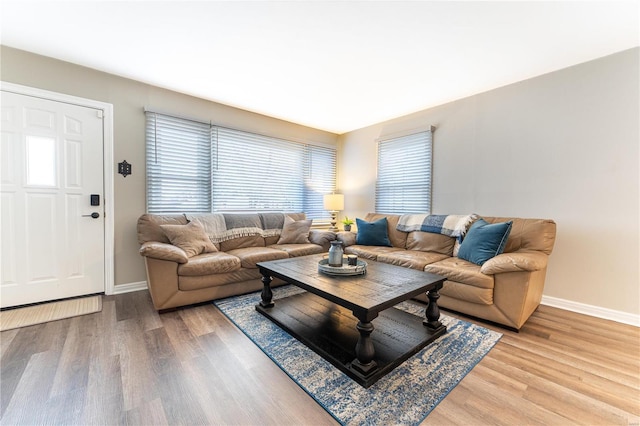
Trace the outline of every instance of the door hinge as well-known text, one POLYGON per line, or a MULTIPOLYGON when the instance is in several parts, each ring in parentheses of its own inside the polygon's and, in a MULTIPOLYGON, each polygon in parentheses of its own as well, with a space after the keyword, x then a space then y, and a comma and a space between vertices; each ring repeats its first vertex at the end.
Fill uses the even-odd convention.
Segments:
POLYGON ((103 118, 103 111, 101 110, 97 110, 97 117, 101 119, 103 118))

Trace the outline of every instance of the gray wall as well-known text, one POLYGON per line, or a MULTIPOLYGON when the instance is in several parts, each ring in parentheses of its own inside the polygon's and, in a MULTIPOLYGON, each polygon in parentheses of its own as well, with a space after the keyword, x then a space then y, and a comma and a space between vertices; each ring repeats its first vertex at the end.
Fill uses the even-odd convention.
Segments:
POLYGON ((133 174, 124 178, 116 173, 114 180, 115 234, 115 285, 146 281, 143 261, 138 252, 139 247, 136 236, 136 220, 146 209, 145 192, 145 116, 143 110, 144 106, 161 111, 213 122, 220 125, 301 141, 311 141, 333 145, 337 143, 336 135, 197 98, 192 97, 65 62, 14 49, 0 45, 1 63, 0 68, 0 80, 114 104, 114 159, 116 163, 126 160, 133 165, 133 174))
POLYGON ((464 214, 474 212, 481 215, 550 218, 557 222, 558 230, 555 248, 551 258, 544 295, 632 314, 640 314, 639 243, 639 116, 639 49, 636 48, 342 135, 340 139, 339 187, 345 194, 345 215, 360 217, 374 208, 376 157, 376 138, 434 124, 437 128, 434 134, 433 214, 464 214))

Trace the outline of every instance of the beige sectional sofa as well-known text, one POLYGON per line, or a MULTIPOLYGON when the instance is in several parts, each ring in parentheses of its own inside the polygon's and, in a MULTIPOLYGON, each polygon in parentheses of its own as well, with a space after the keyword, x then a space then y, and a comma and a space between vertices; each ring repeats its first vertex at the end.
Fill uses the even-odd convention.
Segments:
MULTIPOLYGON (((447 277, 437 303, 441 307, 501 324, 519 330, 540 303, 544 286, 548 258, 555 244, 556 224, 553 220, 516 218, 482 217, 489 224, 513 221, 503 252, 480 265, 455 257, 458 247, 457 239, 446 235, 422 231, 404 232, 397 230, 400 215, 388 215, 369 213, 365 219, 368 223, 387 217, 388 238, 392 246, 369 246, 356 244, 356 233, 339 232, 337 238, 345 244, 345 252, 364 258, 435 273, 447 277)), ((427 301, 426 297, 420 297, 422 301, 427 301)))
MULTIPOLYGON (((144 214, 138 219, 137 228, 140 253, 144 258, 146 269, 148 286, 154 306, 158 311, 260 290, 263 286, 260 273, 255 265, 259 262, 327 252, 331 241, 335 239, 335 233, 307 228, 311 221, 304 223, 305 213, 289 213, 276 224, 265 225, 266 221, 278 222, 278 214, 261 214, 166 215, 144 214), (227 227, 232 222, 239 225, 227 227), (192 230, 189 225, 196 223, 192 230)), ((279 285, 283 282, 274 281, 273 285, 279 285)))
MULTIPOLYGON (((145 214, 138 219, 138 238, 146 267, 149 291, 156 309, 163 310, 260 290, 263 286, 260 273, 256 266, 258 262, 327 252, 331 241, 337 238, 343 242, 346 254, 355 254, 359 257, 435 273, 447 278, 438 300, 439 306, 519 330, 541 302, 548 260, 555 241, 556 225, 552 220, 515 218, 483 217, 490 224, 511 221, 512 225, 502 253, 479 265, 457 257, 459 245, 456 238, 437 233, 418 231, 404 232, 396 229, 401 216, 369 213, 365 219, 369 223, 386 217, 389 246, 356 244, 356 232, 336 232, 308 229, 300 235, 284 235, 284 222, 273 229, 265 224, 265 218, 275 218, 274 214, 185 215, 163 215, 145 214), (194 223, 198 223, 197 229, 205 234, 200 245, 192 253, 193 245, 181 248, 179 239, 173 234, 173 244, 168 235, 194 223), (230 222, 238 219, 242 227, 219 231, 221 216, 230 222), (167 225, 179 225, 175 229, 167 225)), ((288 223, 302 224, 305 217, 303 213, 286 214, 288 223)), ((282 281, 274 280, 273 285, 282 285, 282 281)), ((417 298, 427 303, 426 295, 417 298)))

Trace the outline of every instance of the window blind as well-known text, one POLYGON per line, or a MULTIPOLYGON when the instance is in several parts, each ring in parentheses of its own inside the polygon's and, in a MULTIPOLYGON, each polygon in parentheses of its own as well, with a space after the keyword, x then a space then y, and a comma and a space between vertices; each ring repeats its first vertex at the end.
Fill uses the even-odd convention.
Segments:
POLYGON ((304 180, 305 187, 304 196, 304 205, 303 209, 309 218, 318 219, 313 222, 319 224, 326 224, 330 223, 330 214, 324 210, 323 198, 325 194, 330 194, 335 192, 336 171, 336 150, 332 148, 310 145, 306 145, 304 180))
POLYGON ((432 143, 432 131, 430 130, 405 136, 378 141, 377 176, 375 194, 375 211, 379 213, 399 214, 406 213, 430 213, 431 209, 432 143))
POLYGON ((295 143, 287 143, 274 138, 223 128, 217 128, 217 138, 214 142, 213 203, 213 211, 219 212, 230 211, 238 212, 245 211, 303 211, 304 169, 304 145, 295 143))
POLYGON ((323 195, 334 192, 336 175, 336 152, 335 148, 295 142, 277 138, 149 112, 147 118, 147 210, 152 213, 189 212, 223 212, 278 211, 295 212, 302 211, 317 224, 329 223, 330 214, 323 209, 323 195))
POLYGON ((153 113, 147 113, 146 126, 147 190, 147 211, 151 213, 176 213, 209 211, 211 203, 211 158, 210 125, 153 113))

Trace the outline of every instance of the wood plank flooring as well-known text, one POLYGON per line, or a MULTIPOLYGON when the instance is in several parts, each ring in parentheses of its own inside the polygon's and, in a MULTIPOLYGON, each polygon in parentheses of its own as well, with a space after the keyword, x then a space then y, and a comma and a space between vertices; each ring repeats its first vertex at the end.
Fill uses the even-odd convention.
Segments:
MULTIPOLYGON (((71 425, 201 425, 210 424, 249 425, 313 425, 336 424, 335 420, 302 390, 210 303, 159 315, 154 311, 147 291, 104 297, 103 312, 0 333, 0 424, 6 425, 66 424, 71 425)), ((640 425, 640 329, 541 305, 519 334, 481 322, 486 327, 500 331, 504 336, 494 348, 435 409, 422 424, 429 425, 640 425)), ((470 321, 466 317, 443 312, 470 321)))

